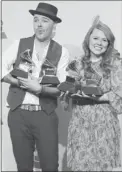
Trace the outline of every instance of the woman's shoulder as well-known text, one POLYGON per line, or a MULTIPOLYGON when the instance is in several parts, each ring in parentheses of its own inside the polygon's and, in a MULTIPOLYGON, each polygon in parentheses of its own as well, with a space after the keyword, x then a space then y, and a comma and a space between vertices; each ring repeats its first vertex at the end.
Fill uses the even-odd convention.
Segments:
POLYGON ((116 50, 114 50, 112 56, 113 54, 112 58, 113 56, 112 60, 112 64, 113 68, 111 72, 111 84, 114 89, 115 92, 122 97, 122 59, 119 52, 116 50))
POLYGON ((112 60, 111 62, 113 67, 114 66, 122 65, 122 58, 118 50, 114 49, 113 48, 111 58, 112 60))

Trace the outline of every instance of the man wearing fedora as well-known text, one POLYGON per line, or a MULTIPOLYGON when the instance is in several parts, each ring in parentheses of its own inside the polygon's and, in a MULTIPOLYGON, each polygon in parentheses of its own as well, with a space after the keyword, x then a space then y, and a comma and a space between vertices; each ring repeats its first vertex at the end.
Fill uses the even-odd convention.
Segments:
POLYGON ((57 13, 58 9, 54 6, 50 4, 46 3, 39 3, 36 10, 28 10, 33 16, 34 35, 32 37, 24 38, 15 41, 15 43, 7 50, 3 56, 2 65, 2 80, 10 84, 9 93, 8 92, 7 102, 10 109, 8 116, 8 125, 10 130, 10 134, 12 142, 14 155, 17 165, 18 171, 33 171, 33 154, 35 146, 36 145, 42 170, 43 171, 58 171, 58 118, 56 114, 55 110, 57 106, 57 97, 61 94, 57 87, 53 87, 45 86, 39 83, 39 78, 42 77, 42 66, 45 59, 46 59, 56 67, 57 71, 57 76, 61 82, 65 81, 66 76, 66 72, 65 70, 68 63, 69 55, 68 50, 56 42, 52 39, 55 33, 57 23, 61 23, 61 19, 57 17, 57 13), (16 78, 11 75, 11 71, 19 66, 20 62, 20 54, 29 49, 30 49, 32 53, 32 59, 35 65, 34 70, 31 71, 28 78, 21 78, 23 77, 16 78))

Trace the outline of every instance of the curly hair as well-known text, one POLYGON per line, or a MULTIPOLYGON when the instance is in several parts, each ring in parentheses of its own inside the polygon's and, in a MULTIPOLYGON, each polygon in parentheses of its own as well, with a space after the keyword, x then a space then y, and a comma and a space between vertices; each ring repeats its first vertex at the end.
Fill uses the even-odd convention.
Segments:
POLYGON ((87 33, 83 42, 83 49, 85 54, 84 55, 82 59, 83 66, 84 66, 86 70, 90 63, 90 56, 89 41, 90 36, 92 33, 94 29, 98 29, 102 31, 105 35, 107 39, 109 44, 108 45, 106 52, 103 55, 102 53, 102 57, 101 64, 100 65, 103 70, 104 77, 106 77, 110 75, 111 68, 112 68, 111 64, 112 56, 112 52, 114 49, 114 44, 115 38, 110 28, 106 25, 99 21, 95 26, 95 24, 91 27, 87 33))

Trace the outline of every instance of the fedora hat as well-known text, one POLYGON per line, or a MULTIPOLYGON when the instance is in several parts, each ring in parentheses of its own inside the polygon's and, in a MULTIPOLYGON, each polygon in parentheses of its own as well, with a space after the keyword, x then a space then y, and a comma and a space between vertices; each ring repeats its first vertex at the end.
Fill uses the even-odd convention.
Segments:
POLYGON ((58 19, 57 15, 58 9, 54 6, 50 4, 46 3, 39 3, 36 9, 37 10, 29 10, 29 11, 32 15, 37 14, 43 15, 50 18, 50 20, 51 18, 54 22, 59 23, 62 21, 59 17, 58 19))

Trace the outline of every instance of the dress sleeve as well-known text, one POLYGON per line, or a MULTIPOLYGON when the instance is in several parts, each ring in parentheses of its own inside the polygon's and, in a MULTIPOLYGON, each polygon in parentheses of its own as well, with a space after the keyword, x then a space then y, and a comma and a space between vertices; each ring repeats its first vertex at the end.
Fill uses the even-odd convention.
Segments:
POLYGON ((111 71, 110 82, 111 87, 111 91, 107 93, 109 98, 110 103, 112 107, 116 112, 116 113, 121 114, 122 112, 122 58, 120 58, 119 53, 116 52, 116 54, 114 54, 114 56, 112 64, 113 67, 111 71))

